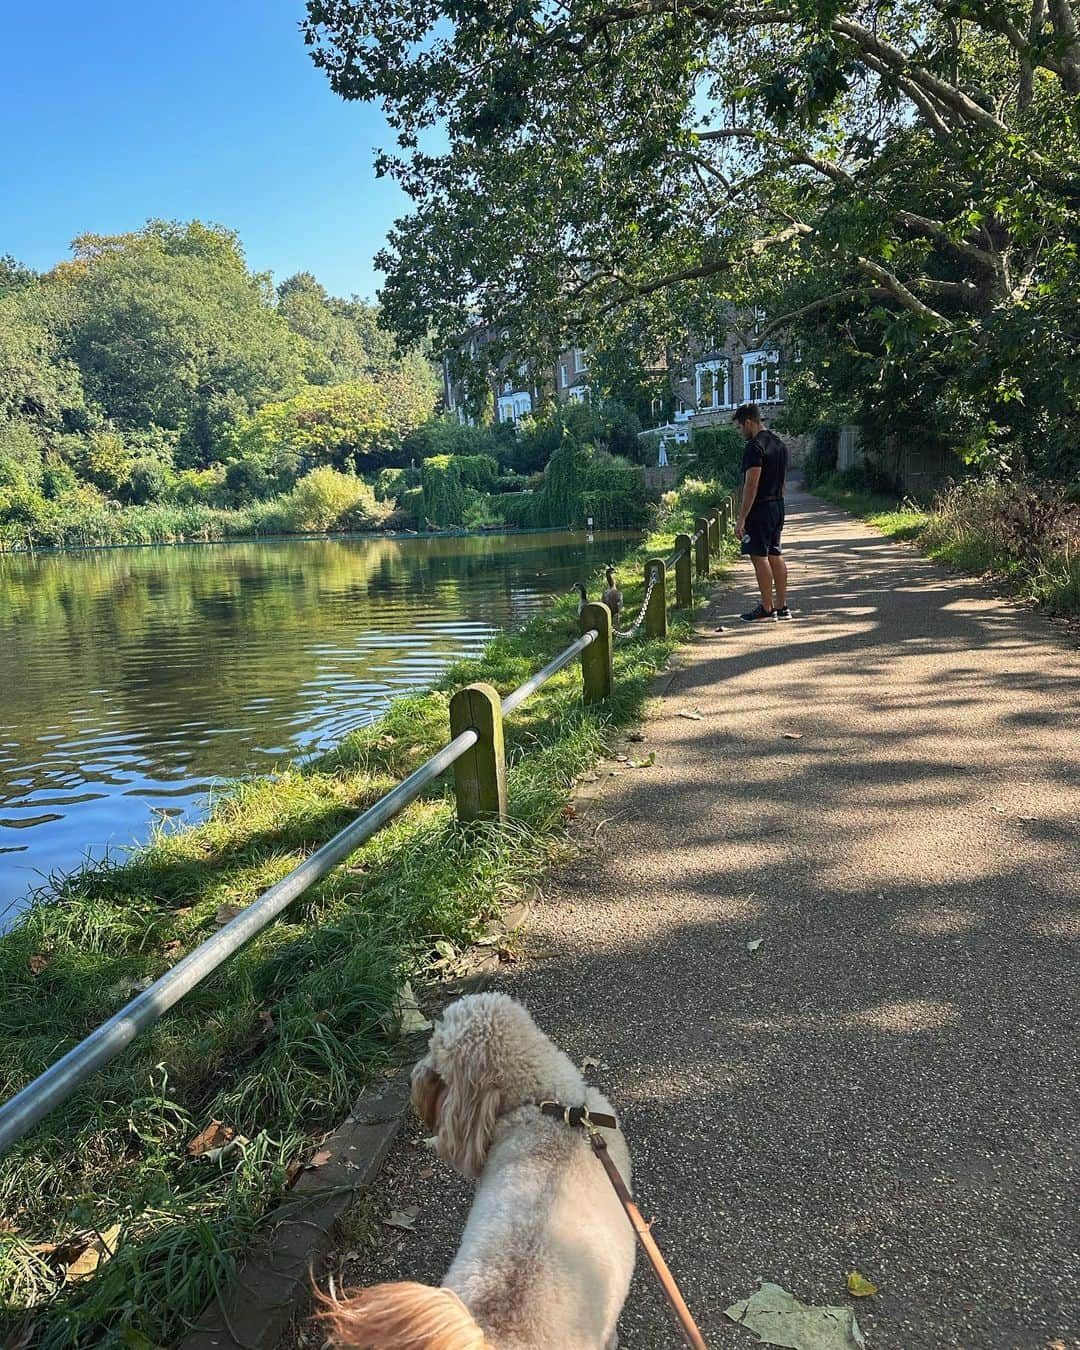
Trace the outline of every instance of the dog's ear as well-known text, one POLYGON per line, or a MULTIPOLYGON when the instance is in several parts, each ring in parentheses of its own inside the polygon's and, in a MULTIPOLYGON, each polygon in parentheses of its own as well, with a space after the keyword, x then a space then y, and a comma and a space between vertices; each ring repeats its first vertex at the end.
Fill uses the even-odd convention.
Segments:
POLYGON ((497 1089, 465 1072, 455 1075, 449 1084, 440 1110, 436 1152, 460 1173, 469 1178, 478 1177, 484 1166, 500 1108, 500 1095, 497 1089))
POLYGON ((446 1084, 440 1075, 425 1061, 420 1061, 413 1070, 411 1084, 411 1101, 418 1115, 429 1130, 436 1131, 438 1126, 439 1103, 446 1090, 446 1084))

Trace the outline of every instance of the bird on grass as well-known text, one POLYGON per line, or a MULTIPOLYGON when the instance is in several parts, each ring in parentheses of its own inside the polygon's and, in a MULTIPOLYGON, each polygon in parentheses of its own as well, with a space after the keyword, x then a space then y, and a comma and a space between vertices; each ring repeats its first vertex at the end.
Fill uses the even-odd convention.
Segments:
POLYGON ((607 587, 604 591, 602 597, 603 603, 610 609, 613 625, 617 622, 623 606, 623 592, 616 586, 613 567, 609 565, 606 570, 607 587))
POLYGON ((581 616, 585 607, 589 602, 585 585, 580 581, 576 583, 572 589, 577 591, 579 598, 577 609, 577 616, 581 616))

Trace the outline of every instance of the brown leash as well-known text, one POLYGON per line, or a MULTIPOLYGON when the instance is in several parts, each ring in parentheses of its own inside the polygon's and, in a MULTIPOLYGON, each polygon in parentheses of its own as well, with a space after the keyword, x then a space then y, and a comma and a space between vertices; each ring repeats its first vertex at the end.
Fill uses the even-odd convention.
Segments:
POLYGON ((608 1150, 606 1141, 595 1126, 618 1129, 618 1121, 610 1115, 590 1114, 586 1107, 566 1108, 555 1102, 546 1101, 539 1104, 542 1113, 572 1125, 581 1125, 586 1128, 592 1149, 602 1164, 623 1207, 631 1226, 652 1266, 662 1290, 678 1320, 687 1344, 694 1350, 709 1350, 666 1262, 651 1234, 650 1225, 644 1220, 608 1150))

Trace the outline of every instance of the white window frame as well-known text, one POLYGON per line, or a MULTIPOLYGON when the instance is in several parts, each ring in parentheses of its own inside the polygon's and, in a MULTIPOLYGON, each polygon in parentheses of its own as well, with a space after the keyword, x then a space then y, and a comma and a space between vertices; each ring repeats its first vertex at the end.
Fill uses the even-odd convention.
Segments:
POLYGON ((772 349, 760 349, 742 354, 744 401, 762 404, 776 404, 783 402, 783 388, 779 370, 779 353, 772 349))
POLYGON ((568 370, 566 364, 560 364, 560 387, 564 389, 568 387, 568 370))
POLYGON ((584 373, 588 370, 586 352, 582 349, 574 348, 573 355, 574 369, 575 373, 584 373))
POLYGON ((695 366, 695 393, 697 408, 699 412, 731 407, 731 376, 730 363, 725 359, 720 358, 704 362, 698 362, 695 366), (706 404, 702 397, 702 376, 708 372, 712 375, 713 394, 712 401, 706 404), (722 397, 717 397, 721 383, 720 376, 722 376, 722 397))
POLYGON ((498 403, 498 419, 499 423, 510 422, 516 423, 523 416, 532 412, 532 397, 528 391, 517 390, 500 396, 498 403))
POLYGON ((568 391, 568 398, 570 402, 581 403, 587 403, 589 400, 589 390, 587 385, 579 385, 572 388, 568 391))

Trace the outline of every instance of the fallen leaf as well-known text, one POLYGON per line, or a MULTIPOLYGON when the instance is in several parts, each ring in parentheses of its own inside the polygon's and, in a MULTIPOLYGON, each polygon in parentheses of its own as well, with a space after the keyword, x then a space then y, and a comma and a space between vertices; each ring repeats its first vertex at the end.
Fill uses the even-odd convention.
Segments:
POLYGON ((104 1230, 67 1266, 65 1274, 68 1281, 77 1281, 87 1278, 114 1255, 118 1244, 120 1225, 116 1224, 104 1230))
POLYGON ((320 1168, 328 1163, 331 1159, 333 1155, 331 1149, 323 1149, 318 1151, 309 1159, 305 1165, 306 1169, 312 1170, 320 1168))
POLYGON ((678 711, 677 716, 691 720, 704 720, 701 713, 685 710, 678 711))
POLYGON ((34 976, 38 975, 49 966, 49 960, 43 955, 39 954, 29 955, 27 961, 28 967, 34 976))
POLYGON ((562 814, 564 818, 573 819, 577 817, 577 808, 572 804, 567 804, 563 809, 562 814))
POLYGON ((627 739, 628 741, 638 743, 645 741, 646 738, 644 734, 640 732, 633 732, 628 734, 627 739))
POLYGON ((399 1210, 393 1210, 382 1221, 385 1225, 408 1231, 415 1231, 415 1223, 419 1210, 415 1205, 399 1210))
POLYGON ((235 1130, 230 1126, 225 1125, 219 1120, 214 1120, 187 1143, 187 1151, 190 1157, 200 1157, 214 1148, 218 1148, 227 1143, 235 1136, 235 1130))
POLYGON ((177 940, 171 940, 163 946, 163 953, 166 955, 174 955, 180 951, 182 947, 181 941, 177 940))
POLYGON ((749 940, 746 945, 748 952, 753 953, 759 949, 765 939, 762 938, 754 938, 756 939, 749 940))
POLYGON ((275 1024, 272 1014, 266 1010, 259 1010, 258 1017, 262 1024, 264 1033, 268 1034, 274 1030, 275 1024))
POLYGON ((398 992, 395 1008, 390 1016, 401 1036, 407 1036, 431 1030, 433 1023, 423 1016, 409 982, 405 982, 398 992))
POLYGON ((802 733, 793 731, 785 731, 781 733, 783 738, 791 740, 797 740, 802 739, 802 733))
POLYGON ((1068 1350, 1068 1348, 1063 1340, 1059 1339, 1055 1339, 1048 1342, 1047 1345, 1046 1350, 1068 1350))
POLYGON ((852 1271, 847 1274, 846 1282, 847 1292, 854 1297, 868 1297, 874 1295, 878 1292, 878 1287, 857 1271, 852 1271))
POLYGON ((419 1171, 417 1175, 420 1180, 430 1180, 435 1174, 433 1168, 425 1167, 419 1171))
POLYGON ((215 914, 215 924, 220 927, 225 925, 242 912, 242 907, 229 903, 224 903, 219 906, 215 914))
POLYGON ((291 1188, 304 1169, 301 1162, 294 1160, 287 1165, 286 1170, 286 1185, 291 1188))
POLYGON ((861 1350, 866 1344, 850 1307, 805 1305, 779 1285, 763 1281, 757 1291, 748 1298, 725 1309, 724 1315, 730 1320, 756 1333, 759 1344, 786 1347, 790 1350, 861 1350))
POLYGON ((1038 819, 1036 816, 1028 815, 1021 815, 1016 818, 1022 822, 1029 823, 1034 822, 1038 819))
POLYGON ((1000 806, 994 805, 990 808, 996 813, 1001 814, 1005 814, 1005 809, 1000 806))
POLYGON ((655 752, 651 752, 646 758, 641 760, 635 760, 631 759, 629 762, 629 767, 637 769, 654 766, 656 762, 655 752))
POLYGON ((191 913, 193 907, 189 906, 186 906, 175 909, 172 913, 176 916, 185 916, 191 913))

